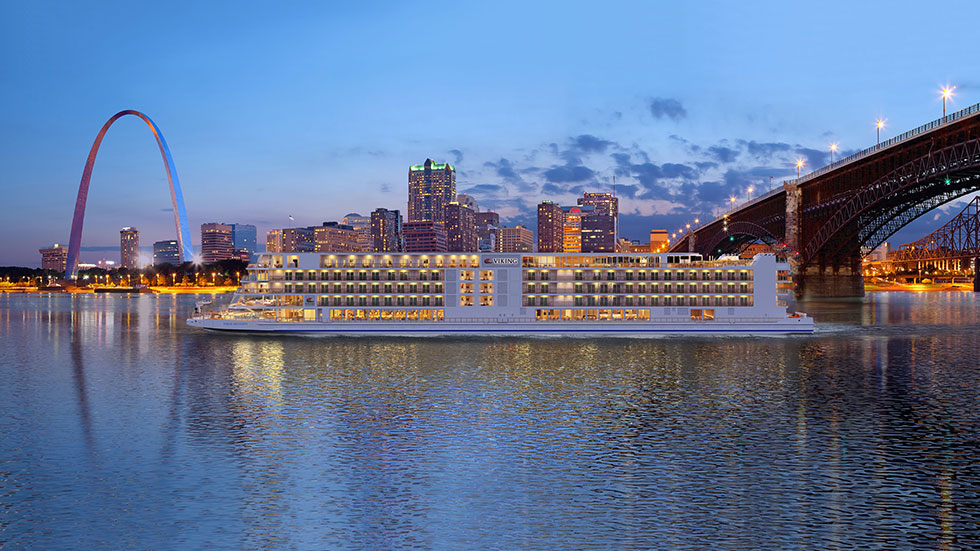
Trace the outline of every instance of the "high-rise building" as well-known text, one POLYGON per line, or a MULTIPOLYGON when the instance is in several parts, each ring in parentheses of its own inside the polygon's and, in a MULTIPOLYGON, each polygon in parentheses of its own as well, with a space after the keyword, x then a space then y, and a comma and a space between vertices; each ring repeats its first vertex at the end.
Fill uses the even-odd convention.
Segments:
POLYGON ((592 207, 585 208, 572 206, 564 209, 562 252, 582 252, 582 219, 592 214, 592 207))
POLYGON ((615 238, 615 219, 612 215, 600 214, 594 211, 591 215, 585 216, 581 219, 581 252, 591 253, 594 252, 616 252, 617 242, 615 238))
POLYGON ((357 213, 350 213, 343 217, 342 222, 345 225, 351 226, 357 233, 359 237, 358 242, 361 251, 367 252, 371 251, 373 244, 371 233, 371 216, 362 216, 357 213))
POLYGON ((401 252, 403 249, 403 241, 402 218, 399 210, 391 210, 379 208, 371 213, 371 224, 372 246, 370 250, 377 252, 401 252))
POLYGON ((134 269, 139 268, 139 233, 137 229, 133 227, 125 227, 120 232, 120 267, 134 269))
POLYGON ((278 229, 274 229, 267 232, 266 239, 266 252, 272 253, 275 252, 283 252, 282 230, 278 229))
POLYGON ((537 208, 537 229, 538 233, 537 242, 537 250, 540 252, 562 252, 564 239, 565 210, 559 205, 551 201, 542 201, 537 208))
POLYGON ((314 252, 359 252, 362 250, 359 242, 360 237, 359 232, 349 225, 339 224, 336 222, 325 222, 320 226, 313 228, 314 232, 315 243, 314 252))
POLYGON ((176 240, 157 241, 153 245, 153 261, 154 265, 168 263, 176 266, 180 264, 179 257, 179 246, 176 240))
POLYGON ((650 230, 650 248, 651 252, 666 252, 666 249, 669 243, 669 233, 665 230, 650 230))
POLYGON ((404 252, 447 252, 447 237, 444 224, 439 222, 407 222, 403 224, 404 246, 404 252))
POLYGON ((52 270, 60 272, 64 272, 66 269, 68 252, 67 248, 55 243, 52 247, 39 249, 41 256, 42 269, 47 270, 52 270))
POLYGON ((235 250, 232 233, 232 225, 220 223, 206 223, 201 225, 201 235, 202 259, 203 263, 212 263, 235 258, 234 251, 235 250))
POLYGON ((492 252, 496 250, 496 229, 499 225, 499 217, 498 213, 491 211, 479 212, 474 213, 474 220, 476 225, 477 243, 477 250, 481 252, 492 252))
POLYGON ((451 202, 445 206, 447 242, 447 248, 449 252, 478 252, 478 240, 477 236, 474 211, 470 208, 457 202, 451 202))
POLYGON ((286 228, 282 229, 282 252, 315 252, 316 245, 315 232, 313 227, 299 227, 295 228, 286 228))
POLYGON ((236 257, 240 256, 244 257, 241 252, 243 251, 247 253, 250 261, 258 251, 257 248, 257 234, 255 225, 245 224, 231 224, 233 245, 235 251, 236 257))
POLYGON ((479 212, 479 207, 477 202, 475 198, 469 195, 464 193, 456 194, 456 202, 469 208, 475 212, 479 212))
MULTIPOLYGON (((612 217, 612 236, 610 241, 603 237, 604 242, 612 243, 613 248, 608 250, 613 251, 618 238, 618 198, 610 193, 594 193, 586 192, 582 197, 577 200, 578 205, 585 207, 592 207, 595 215, 612 217)), ((603 223, 603 228, 607 227, 608 223, 603 223)))
POLYGON ((533 251, 534 241, 533 232, 520 224, 514 228, 502 227, 497 228, 497 252, 529 252, 533 251))
POLYGON ((432 159, 426 159, 425 164, 410 166, 409 177, 408 222, 445 222, 445 206, 456 199, 456 175, 454 167, 448 163, 444 164, 435 163, 432 159))

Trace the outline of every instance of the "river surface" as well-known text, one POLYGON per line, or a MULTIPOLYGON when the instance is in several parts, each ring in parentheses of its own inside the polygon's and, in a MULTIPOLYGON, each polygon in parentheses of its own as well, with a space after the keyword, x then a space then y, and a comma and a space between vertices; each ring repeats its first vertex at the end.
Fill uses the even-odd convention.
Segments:
POLYGON ((801 304, 819 323, 814 336, 751 338, 562 339, 482 338, 383 339, 213 334, 185 326, 195 299, 189 296, 0 295, 0 549, 800 549, 978 549, 980 533, 980 297, 972 293, 875 294, 860 301, 801 304))

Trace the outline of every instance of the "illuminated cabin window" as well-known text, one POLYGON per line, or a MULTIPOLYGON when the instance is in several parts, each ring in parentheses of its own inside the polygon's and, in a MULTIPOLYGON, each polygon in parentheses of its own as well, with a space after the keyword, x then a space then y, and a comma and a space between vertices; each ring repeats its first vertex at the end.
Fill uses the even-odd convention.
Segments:
POLYGON ((479 287, 479 292, 484 294, 489 293, 493 294, 493 283, 481 283, 479 287))
POLYGON ((710 321, 715 319, 715 313, 714 309, 690 309, 690 319, 693 321, 710 321))
POLYGON ((464 270, 459 272, 461 281, 470 281, 474 280, 475 274, 474 276, 474 271, 470 270, 464 270))
POLYGON ((474 304, 474 297, 470 295, 465 295, 460 297, 460 306, 473 306, 474 304))
POLYGON ((488 296, 480 296, 479 301, 479 305, 482 306, 493 306, 493 298, 495 298, 491 295, 486 295, 488 296))
POLYGON ((479 270, 479 279, 482 281, 493 281, 493 270, 479 270))
POLYGON ((460 286, 460 293, 473 293, 474 291, 474 284, 472 283, 461 283, 460 286))

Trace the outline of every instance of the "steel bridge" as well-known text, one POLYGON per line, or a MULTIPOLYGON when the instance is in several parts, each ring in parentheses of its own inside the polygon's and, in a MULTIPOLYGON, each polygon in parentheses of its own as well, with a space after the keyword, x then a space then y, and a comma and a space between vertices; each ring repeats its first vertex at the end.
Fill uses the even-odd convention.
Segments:
POLYGON ((944 269, 960 269, 980 255, 980 197, 976 197, 956 216, 940 228, 917 241, 901 245, 888 259, 892 264, 914 265, 919 269, 927 267, 936 267, 944 269))
POLYGON ((914 129, 796 179, 784 182, 782 187, 747 202, 685 234, 672 245, 670 251, 693 251, 709 257, 736 251, 747 242, 762 240, 784 250, 793 266, 798 295, 809 298, 863 296, 864 292, 861 270, 862 247, 871 251, 901 228, 927 212, 958 197, 980 190, 980 103, 914 129))

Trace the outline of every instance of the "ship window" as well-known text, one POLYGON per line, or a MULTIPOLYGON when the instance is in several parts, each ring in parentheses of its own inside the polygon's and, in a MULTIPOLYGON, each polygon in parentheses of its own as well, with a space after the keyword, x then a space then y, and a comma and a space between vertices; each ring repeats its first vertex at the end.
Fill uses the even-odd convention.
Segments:
POLYGON ((638 316, 639 320, 644 321, 649 321, 650 317, 650 313, 649 310, 644 309, 638 311, 638 316))
POLYGON ((473 296, 467 295, 465 295, 460 297, 460 306, 473 306, 474 304, 474 300, 473 296))
POLYGON ((465 281, 472 281, 474 278, 474 271, 470 270, 462 270, 464 271, 460 271, 460 280, 465 281))
POLYGON ((480 299, 480 306, 493 306, 493 298, 495 298, 491 295, 487 295, 489 296, 481 296, 480 299))
POLYGON ((472 293, 474 290, 474 284, 472 283, 461 283, 460 286, 460 293, 472 293))
POLYGON ((493 270, 481 270, 479 273, 479 279, 482 281, 489 281, 493 280, 493 270))

